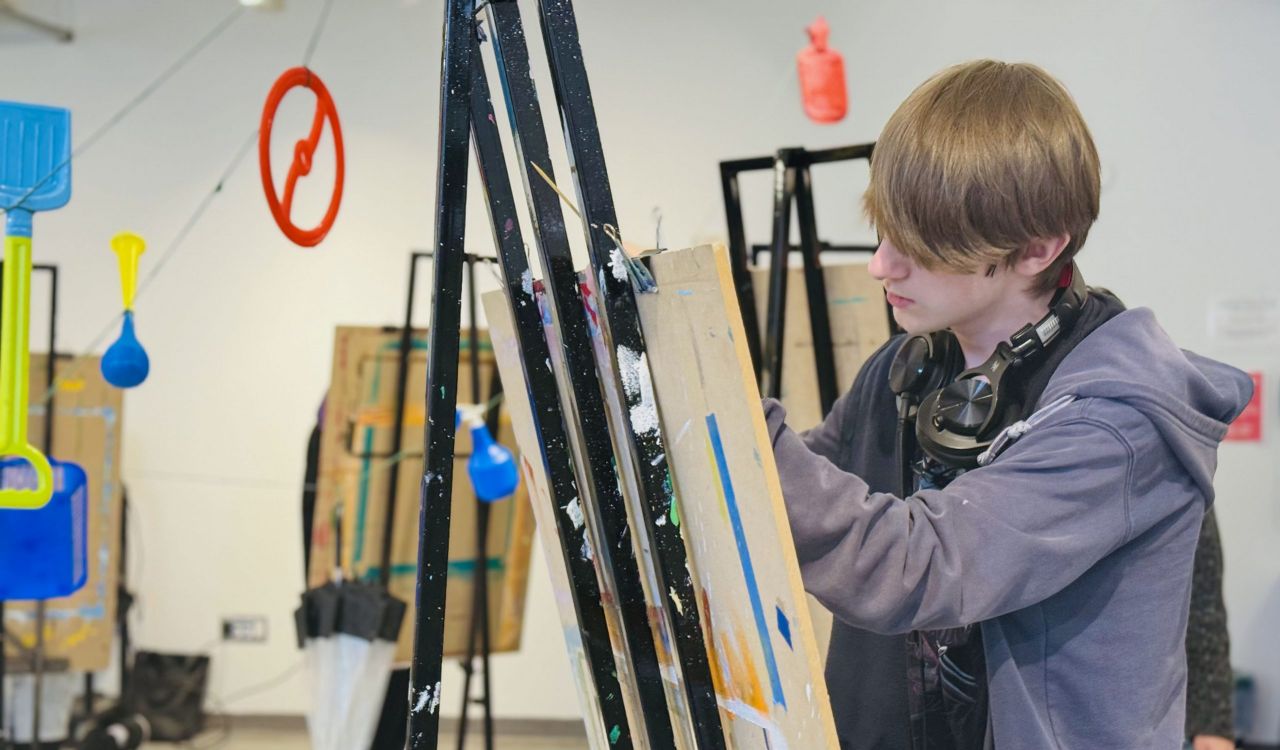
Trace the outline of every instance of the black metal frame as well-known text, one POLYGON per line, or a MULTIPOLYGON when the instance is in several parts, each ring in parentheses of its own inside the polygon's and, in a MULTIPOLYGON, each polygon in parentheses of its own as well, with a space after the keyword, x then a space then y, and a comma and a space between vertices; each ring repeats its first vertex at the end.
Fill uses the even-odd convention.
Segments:
MULTIPOLYGON (((512 0, 485 2, 494 31, 494 47, 533 222, 553 324, 562 346, 550 353, 536 300, 527 291, 531 281, 478 45, 480 30, 471 26, 475 0, 449 0, 445 10, 437 197, 436 278, 427 392, 426 471, 423 481, 418 576, 419 603, 410 701, 409 740, 413 750, 436 747, 439 719, 436 711, 443 635, 444 566, 447 559, 449 493, 459 329, 460 264, 463 253, 468 133, 473 136, 522 357, 525 382, 552 491, 561 550, 569 570, 586 656, 601 702, 602 719, 614 746, 675 747, 641 574, 629 534, 645 533, 655 554, 658 595, 679 600, 675 613, 664 607, 691 715, 688 728, 699 748, 725 748, 696 597, 688 570, 683 536, 675 524, 658 525, 677 501, 667 469, 661 433, 635 434, 625 408, 620 419, 612 420, 603 398, 577 276, 556 191, 542 181, 535 166, 552 180, 545 130, 537 102, 518 8, 512 0), (636 668, 637 707, 626 713, 612 650, 625 648, 636 668), (644 510, 641 529, 630 524, 614 464, 630 463, 642 476, 626 477, 644 510), (618 592, 623 641, 611 645, 600 599, 607 585, 618 592), (566 510, 581 494, 592 522, 575 528, 566 510), (549 363, 553 354, 567 381, 564 404, 549 363), (594 534, 601 575, 580 550, 594 534), (469 118, 462 105, 468 98, 473 105, 469 118)), ((621 346, 639 355, 646 351, 631 283, 600 271, 613 260, 616 218, 571 3, 567 0, 541 0, 538 9, 579 197, 585 216, 591 271, 585 288, 599 300, 598 320, 614 377, 613 387, 634 407, 641 397, 622 388, 617 355, 621 346)))
MULTIPOLYGON (((477 499, 476 579, 467 654, 461 663, 464 674, 463 702, 460 714, 459 747, 465 742, 470 705, 477 704, 482 708, 485 747, 491 749, 494 737, 489 663, 491 652, 489 626, 487 552, 490 506, 477 499), (477 654, 481 660, 482 695, 472 700, 470 693, 471 682, 475 672, 474 661, 477 654)), ((384 589, 389 587, 393 567, 392 554, 395 515, 397 507, 400 463, 413 457, 403 455, 404 412, 406 407, 409 363, 412 352, 413 318, 418 262, 433 259, 435 254, 429 251, 412 251, 410 259, 404 321, 398 332, 397 371, 391 448, 387 454, 376 456, 389 460, 386 509, 381 536, 379 582, 384 589)), ((494 258, 465 253, 464 260, 467 279, 467 300, 471 322, 468 347, 471 369, 471 384, 473 399, 480 400, 479 334, 476 313, 476 264, 495 262, 494 258)), ((492 434, 496 435, 501 412, 497 403, 486 411, 486 423, 492 434)), ((501 392, 502 386, 495 367, 490 384, 490 401, 501 392)))
POLYGON ((691 716, 695 741, 699 748, 725 748, 701 620, 701 610, 689 571, 683 533, 675 524, 659 523, 679 501, 667 467, 667 449, 661 429, 639 433, 630 422, 631 409, 641 405, 641 393, 624 389, 618 353, 625 349, 638 357, 647 351, 633 289, 626 275, 602 272, 612 264, 613 254, 622 252, 616 245, 617 219, 571 0, 539 0, 540 21, 579 204, 583 216, 589 259, 587 286, 598 302, 598 324, 612 364, 614 387, 626 402, 619 421, 610 424, 617 452, 629 452, 646 512, 641 522, 654 552, 658 585, 677 605, 663 608, 670 620, 674 647, 691 716))
MULTIPOLYGON (((556 193, 526 169, 521 171, 535 230, 535 242, 546 278, 546 300, 560 333, 560 348, 550 353, 536 301, 530 298, 523 284, 530 271, 515 213, 515 207, 483 67, 475 65, 473 131, 492 218, 522 349, 523 363, 551 362, 551 356, 569 379, 568 404, 562 406, 557 399, 557 383, 553 373, 539 366, 525 367, 528 394, 537 411, 541 446, 563 445, 564 479, 572 482, 576 474, 584 508, 594 510, 598 527, 573 530, 566 508, 579 496, 571 483, 555 499, 557 521, 562 524, 561 551, 571 568, 580 567, 572 576, 580 618, 602 588, 617 598, 625 647, 631 655, 643 726, 631 726, 629 741, 644 735, 655 748, 673 746, 661 672, 637 562, 628 533, 626 507, 615 475, 607 422, 563 218, 556 193), (595 580, 594 566, 579 553, 586 537, 602 560, 605 585, 595 580), (565 414, 577 417, 576 432, 565 424, 565 414), (556 428, 549 434, 545 429, 545 419, 552 419, 556 428), (569 448, 575 449, 576 461, 570 462, 569 448)), ((529 69, 528 54, 516 4, 501 2, 489 5, 494 48, 520 163, 542 165, 551 174, 547 143, 529 69)), ((601 684, 594 654, 590 657, 601 699, 611 695, 615 674, 601 684)), ((584 634, 600 640, 599 649, 609 647, 607 630, 597 634, 584 634)), ((604 726, 625 726, 608 719, 604 726)))
MULTIPOLYGON (((45 399, 46 417, 43 431, 42 448, 47 458, 52 456, 54 431, 55 395, 54 382, 55 378, 58 307, 58 266, 54 264, 32 264, 32 271, 44 271, 50 274, 50 308, 48 343, 46 362, 46 395, 45 399)), ((5 722, 4 697, 5 655, 5 643, 8 637, 4 616, 4 601, 0 600, 0 750, 8 750, 10 745, 8 727, 5 722)), ((36 672, 37 678, 34 710, 39 711, 40 674, 43 670, 43 602, 39 602, 37 615, 36 672)), ((38 734, 38 712, 32 726, 38 734)))
MULTIPOLYGON (((624 635, 636 673, 637 686, 646 724, 645 731, 653 747, 670 747, 674 742, 640 568, 631 539, 626 506, 615 472, 614 446, 627 444, 610 435, 610 420, 603 398, 578 280, 558 195, 532 167, 536 164, 550 179, 554 178, 544 124, 529 68, 529 59, 518 10, 514 3, 494 3, 489 6, 500 78, 509 104, 508 110, 536 236, 536 245, 548 288, 548 299, 561 344, 556 360, 569 376, 569 411, 577 417, 576 446, 580 451, 583 485, 593 490, 591 507, 596 510, 601 528, 599 550, 610 552, 607 565, 620 606, 624 635)), ((659 600, 668 589, 659 586, 659 600)), ((671 500, 663 498, 663 513, 671 500)), ((672 630, 680 632, 678 622, 672 630)))
MULTIPOLYGON (((724 161, 719 164, 729 233, 729 246, 735 281, 750 348, 763 395, 780 398, 783 366, 788 260, 793 250, 798 250, 802 258, 822 415, 829 413, 838 395, 827 297, 820 253, 833 248, 819 240, 813 198, 811 167, 818 164, 871 158, 874 143, 813 151, 799 148, 782 148, 773 156, 724 161), (773 214, 769 284, 765 332, 761 339, 758 325, 753 285, 747 259, 756 260, 746 242, 738 178, 742 172, 773 169, 773 214), (790 244, 790 229, 794 204, 801 238, 798 246, 790 244)), ((875 247, 845 246, 849 249, 874 251, 875 247)))
POLYGON ((410 678, 408 742, 414 750, 437 747, 442 660, 455 431, 454 422, 460 334, 460 314, 467 189, 470 74, 474 48, 473 31, 474 0, 449 0, 445 5, 443 30, 438 169, 436 188, 435 249, 436 255, 432 320, 430 324, 426 400, 427 422, 424 429, 424 472, 420 487, 419 539, 414 646, 410 678))

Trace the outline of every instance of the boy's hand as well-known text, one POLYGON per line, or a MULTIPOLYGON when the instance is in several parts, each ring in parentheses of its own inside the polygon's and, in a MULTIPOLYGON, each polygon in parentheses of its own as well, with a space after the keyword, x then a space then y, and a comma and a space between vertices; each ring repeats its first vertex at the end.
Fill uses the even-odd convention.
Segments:
POLYGON ((1196 735, 1192 741, 1192 750, 1233 750, 1236 746, 1234 741, 1220 736, 1204 735, 1196 735))

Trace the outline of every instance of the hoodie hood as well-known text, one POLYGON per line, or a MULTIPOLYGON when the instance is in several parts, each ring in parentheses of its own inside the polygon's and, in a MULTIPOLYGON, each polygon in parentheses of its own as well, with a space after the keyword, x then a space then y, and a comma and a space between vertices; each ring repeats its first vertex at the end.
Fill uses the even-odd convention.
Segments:
POLYGON ((1124 403, 1147 417, 1210 501, 1213 497, 1212 481, 1217 461, 1217 447, 1226 435, 1228 426, 1252 398, 1253 384, 1249 376, 1237 368, 1179 349, 1157 322, 1150 309, 1140 308, 1123 312, 1099 327, 1071 351, 1059 366, 1041 398, 1041 406, 1068 394, 1080 398, 1100 398, 1124 403))

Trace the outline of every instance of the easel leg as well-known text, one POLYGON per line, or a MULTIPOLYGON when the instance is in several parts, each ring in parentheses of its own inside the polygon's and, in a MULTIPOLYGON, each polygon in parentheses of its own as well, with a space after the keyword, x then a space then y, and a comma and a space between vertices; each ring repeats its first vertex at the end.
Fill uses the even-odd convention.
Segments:
POLYGON ((471 69, 474 44, 474 0, 449 0, 445 6, 438 159, 434 294, 432 299, 426 403, 425 470, 420 489, 419 541, 414 649, 412 664, 408 733, 411 750, 436 750, 438 738, 448 546, 453 478, 456 397, 460 335, 461 290, 464 247, 471 69))

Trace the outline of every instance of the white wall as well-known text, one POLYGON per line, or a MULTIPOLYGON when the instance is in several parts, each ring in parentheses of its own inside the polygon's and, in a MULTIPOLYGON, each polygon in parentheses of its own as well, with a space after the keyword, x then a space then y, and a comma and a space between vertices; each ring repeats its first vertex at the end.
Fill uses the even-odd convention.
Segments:
MULTIPOLYGON (((946 64, 980 56, 1039 62, 1067 83, 1090 122, 1104 162, 1103 213, 1081 261, 1092 282, 1116 289, 1130 305, 1150 305, 1180 343, 1268 373, 1267 443, 1224 447, 1218 484, 1235 663, 1260 677, 1261 739, 1280 740, 1280 664, 1271 645, 1280 614, 1280 467, 1275 448, 1279 336, 1226 343, 1211 341, 1206 320, 1212 303, 1225 298, 1280 296, 1275 174, 1280 173, 1279 5, 1264 0, 1073 2, 899 0, 855 3, 653 0, 579 3, 580 23, 623 232, 641 243, 654 236, 653 208, 661 209, 665 245, 724 237, 716 161, 768 153, 783 145, 826 146, 872 140, 897 103, 920 81, 946 64), (798 107, 792 59, 805 40, 802 27, 825 12, 850 75, 851 116, 839 126, 810 125, 798 107)), ((282 238, 267 214, 255 165, 246 160, 138 307, 140 333, 154 360, 151 381, 127 398, 125 475, 137 504, 139 643, 152 648, 194 649, 214 639, 221 614, 264 612, 273 618, 270 644, 220 648, 214 687, 221 696, 270 678, 296 663, 288 616, 301 579, 297 510, 305 437, 328 375, 331 329, 337 323, 391 324, 400 316, 407 250, 432 242, 440 0, 338 0, 313 62, 340 106, 348 157, 346 195, 337 226, 321 248, 301 251, 282 238)), ((153 264, 255 126, 266 91, 278 72, 300 62, 322 2, 289 0, 284 13, 248 15, 75 164, 75 197, 70 207, 36 219, 36 254, 64 268, 63 342, 84 348, 118 309, 114 262, 105 244, 114 232, 130 226, 153 242, 143 265, 153 264)), ((75 5, 76 43, 0 46, 1 97, 70 106, 80 141, 232 9, 233 3, 96 0, 75 5)), ((497 712, 503 716, 570 716, 576 714, 544 574, 534 573, 524 651, 495 659, 497 712)), ((864 171, 832 166, 816 172, 820 228, 833 242, 867 238, 856 212, 864 171)), ((768 177, 744 179, 749 234, 756 242, 768 238, 768 177)), ((279 713, 303 708, 298 678, 232 709, 279 713)), ((295 101, 279 122, 275 150, 283 160, 310 113, 295 101)), ((487 222, 477 194, 470 215, 473 248, 489 253, 487 222)))

